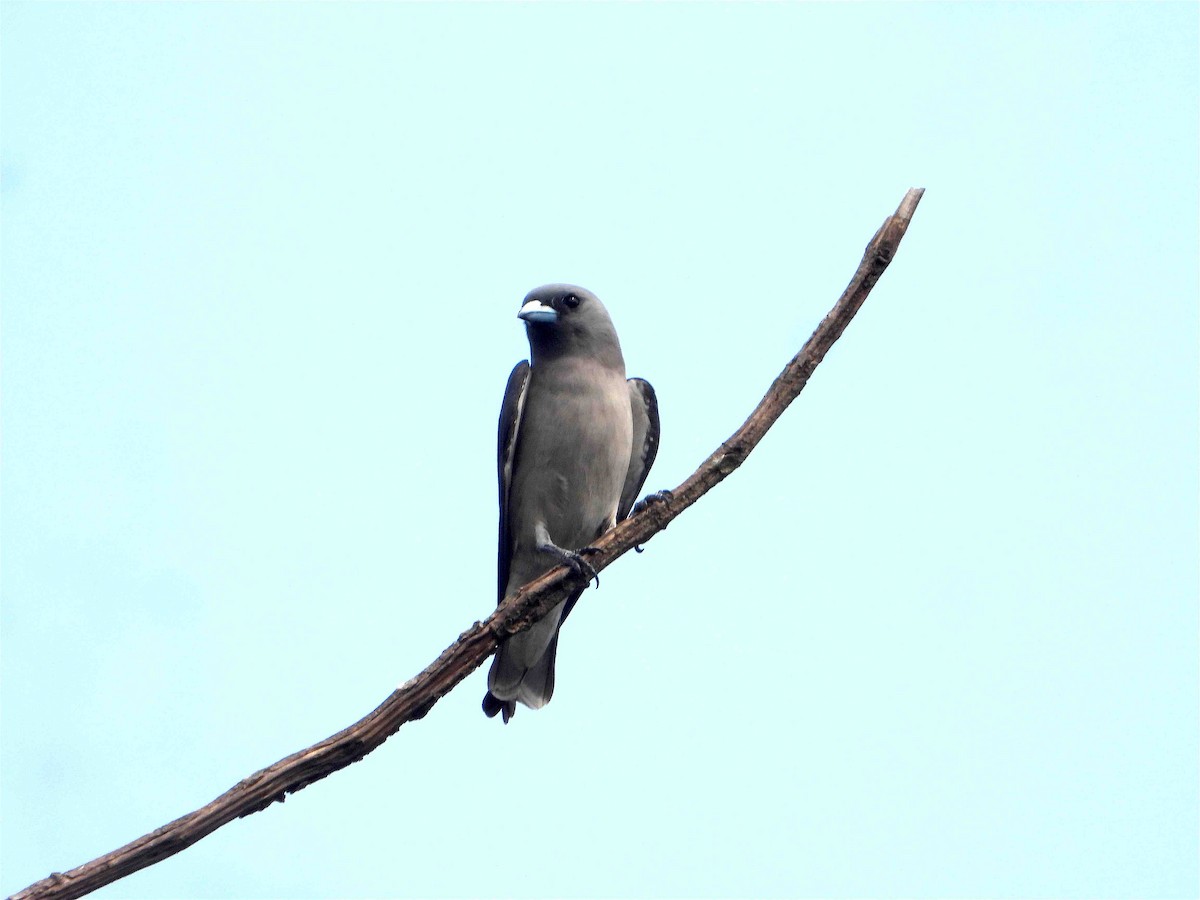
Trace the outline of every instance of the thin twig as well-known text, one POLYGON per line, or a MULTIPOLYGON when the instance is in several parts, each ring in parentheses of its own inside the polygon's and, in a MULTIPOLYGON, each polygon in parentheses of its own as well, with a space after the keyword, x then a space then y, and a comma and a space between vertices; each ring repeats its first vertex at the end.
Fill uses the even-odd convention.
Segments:
MULTIPOLYGON (((53 874, 13 895, 10 900, 80 897, 183 850, 232 820, 258 811, 360 759, 379 746, 405 723, 424 717, 440 698, 480 666, 505 638, 528 627, 562 600, 583 578, 560 566, 523 587, 485 620, 470 627, 427 668, 399 688, 365 718, 326 739, 253 774, 205 806, 179 818, 122 847, 67 872, 53 874)), ((658 495, 597 542, 597 551, 588 561, 598 572, 636 545, 642 545, 737 468, 805 385, 814 370, 854 316, 893 257, 924 191, 913 188, 872 239, 849 286, 797 355, 788 364, 744 424, 675 490, 658 495)))

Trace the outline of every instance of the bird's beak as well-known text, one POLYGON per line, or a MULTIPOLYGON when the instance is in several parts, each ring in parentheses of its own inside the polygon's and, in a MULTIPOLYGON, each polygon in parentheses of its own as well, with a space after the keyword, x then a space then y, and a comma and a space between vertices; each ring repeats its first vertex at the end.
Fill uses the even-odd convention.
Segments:
POLYGON ((541 323, 555 323, 559 317, 557 311, 537 300, 530 300, 523 305, 518 313, 518 317, 526 322, 541 323))

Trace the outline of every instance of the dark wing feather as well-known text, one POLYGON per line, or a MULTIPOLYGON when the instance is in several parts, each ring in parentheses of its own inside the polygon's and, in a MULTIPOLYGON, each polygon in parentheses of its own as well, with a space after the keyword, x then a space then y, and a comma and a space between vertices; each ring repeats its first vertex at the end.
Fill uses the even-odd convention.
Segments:
POLYGON ((498 434, 499 529, 498 550, 498 603, 503 600, 508 580, 512 551, 508 517, 509 494, 519 427, 525 399, 530 367, 528 361, 521 361, 512 370, 506 388, 499 419, 498 434))
POLYGON ((651 385, 643 379, 633 378, 628 380, 633 418, 633 445, 629 467, 623 488, 617 514, 617 522, 625 519, 634 505, 645 482, 658 450, 660 433, 660 423, 655 392, 651 385))

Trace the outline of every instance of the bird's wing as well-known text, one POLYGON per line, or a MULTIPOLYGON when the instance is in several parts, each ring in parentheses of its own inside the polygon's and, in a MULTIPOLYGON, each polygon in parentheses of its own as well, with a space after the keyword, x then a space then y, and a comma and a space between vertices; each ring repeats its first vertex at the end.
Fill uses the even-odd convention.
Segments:
POLYGON ((507 383, 499 420, 498 433, 499 532, 498 547, 498 603, 503 600, 509 576, 512 551, 512 539, 509 520, 509 495, 514 465, 518 433, 527 391, 530 368, 528 361, 522 361, 513 368, 507 383))
POLYGON ((625 519, 634 505, 645 482, 658 450, 660 433, 660 423, 655 391, 648 382, 639 378, 630 378, 628 382, 633 418, 632 453, 617 512, 617 522, 625 519))

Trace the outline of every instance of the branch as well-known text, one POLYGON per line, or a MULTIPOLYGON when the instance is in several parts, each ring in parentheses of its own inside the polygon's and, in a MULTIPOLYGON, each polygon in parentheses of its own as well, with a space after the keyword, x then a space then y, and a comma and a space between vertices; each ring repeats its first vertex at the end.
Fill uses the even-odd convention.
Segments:
MULTIPOLYGON (((476 622, 420 674, 406 682, 366 717, 328 738, 256 772, 202 808, 193 811, 120 848, 65 873, 55 873, 13 895, 10 900, 79 897, 177 853, 235 819, 250 815, 357 761, 381 745, 404 724, 424 717, 436 702, 484 662, 504 639, 527 628, 583 583, 583 576, 572 574, 567 567, 557 567, 520 589, 482 622, 476 622)), ((652 496, 631 516, 601 538, 588 562, 599 572, 630 549, 649 540, 739 466, 804 387, 812 373, 852 319, 892 259, 924 191, 912 188, 870 241, 859 266, 844 293, 798 353, 784 369, 744 424, 675 490, 652 496)))

